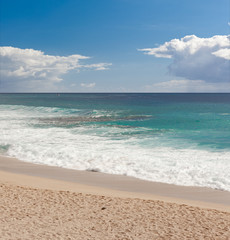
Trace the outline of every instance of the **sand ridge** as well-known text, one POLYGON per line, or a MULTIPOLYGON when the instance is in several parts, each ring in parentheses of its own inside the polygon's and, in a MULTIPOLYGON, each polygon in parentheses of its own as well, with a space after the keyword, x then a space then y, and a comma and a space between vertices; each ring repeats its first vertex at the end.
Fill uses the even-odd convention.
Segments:
POLYGON ((14 239, 85 239, 101 239, 105 240, 114 239, 198 239, 230 239, 230 213, 220 211, 211 209, 205 209, 189 206, 183 204, 169 203, 161 201, 127 198, 112 197, 88 194, 76 193, 68 191, 58 191, 32 188, 2 183, 0 190, 0 229, 1 239, 7 240, 14 239))

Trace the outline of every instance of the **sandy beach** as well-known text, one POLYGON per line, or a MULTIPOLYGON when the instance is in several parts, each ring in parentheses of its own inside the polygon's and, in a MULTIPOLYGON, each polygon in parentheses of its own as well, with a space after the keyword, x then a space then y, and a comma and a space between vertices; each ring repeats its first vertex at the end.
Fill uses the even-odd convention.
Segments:
POLYGON ((0 157, 0 183, 1 187, 0 194, 0 231, 1 239, 226 239, 230 239, 230 192, 196 187, 187 187, 144 181, 129 177, 90 172, 79 171, 26 163, 12 158, 0 157))

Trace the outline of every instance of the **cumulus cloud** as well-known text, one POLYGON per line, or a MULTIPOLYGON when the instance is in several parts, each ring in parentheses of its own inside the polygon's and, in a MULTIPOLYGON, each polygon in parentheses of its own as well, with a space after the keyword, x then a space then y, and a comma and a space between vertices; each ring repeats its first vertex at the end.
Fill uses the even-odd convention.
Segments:
POLYGON ((12 81, 15 83, 26 83, 34 87, 36 81, 40 86, 41 84, 48 85, 52 85, 63 80, 62 76, 67 73, 71 70, 75 70, 79 71, 83 69, 104 70, 108 68, 111 64, 107 63, 87 64, 83 64, 81 61, 89 59, 90 58, 85 56, 79 55, 61 56, 47 55, 43 52, 38 50, 30 49, 23 49, 12 47, 0 47, 1 68, 0 71, 3 81, 12 81))
POLYGON ((168 66, 169 73, 173 75, 178 77, 182 77, 188 80, 201 80, 207 82, 230 82, 230 69, 229 71, 230 63, 229 61, 230 57, 230 36, 223 35, 219 35, 208 38, 200 38, 194 35, 189 35, 179 39, 174 39, 159 46, 155 48, 149 48, 139 49, 139 51, 143 51, 145 54, 152 55, 156 57, 164 58, 168 58, 172 59, 172 63, 168 66))
POLYGON ((81 83, 81 87, 91 88, 95 87, 96 84, 94 83, 85 84, 87 83, 81 83))

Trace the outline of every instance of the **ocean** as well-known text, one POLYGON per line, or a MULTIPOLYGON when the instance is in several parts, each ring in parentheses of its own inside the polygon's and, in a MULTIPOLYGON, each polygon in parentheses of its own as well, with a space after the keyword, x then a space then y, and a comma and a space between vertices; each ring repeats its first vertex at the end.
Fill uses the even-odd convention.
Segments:
POLYGON ((37 94, 0 94, 0 154, 18 158, 23 161, 80 170, 95 171, 112 174, 126 175, 146 180, 188 186, 199 186, 230 191, 230 94, 182 94, 122 93, 72 94, 68 93, 54 94, 37 94))

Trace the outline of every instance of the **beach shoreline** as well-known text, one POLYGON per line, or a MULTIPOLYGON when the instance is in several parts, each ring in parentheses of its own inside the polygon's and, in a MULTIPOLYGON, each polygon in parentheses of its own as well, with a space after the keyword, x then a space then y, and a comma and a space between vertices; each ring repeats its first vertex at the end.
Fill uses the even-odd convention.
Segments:
POLYGON ((16 239, 72 239, 76 240, 97 239, 101 240, 122 239, 183 239, 207 239, 230 239, 230 207, 228 199, 230 196, 229 192, 215 190, 207 188, 187 187, 145 181, 129 177, 105 174, 96 172, 78 171, 23 162, 13 158, 0 156, 0 229, 1 239, 7 240, 16 239))
POLYGON ((54 190, 62 190, 85 193, 109 196, 126 197, 157 200, 176 203, 205 208, 215 209, 230 212, 230 192, 201 187, 179 186, 171 184, 153 182, 137 179, 132 177, 100 173, 101 172, 82 171, 44 165, 30 163, 21 161, 15 158, 4 156, 0 156, 0 181, 23 186, 54 190))

